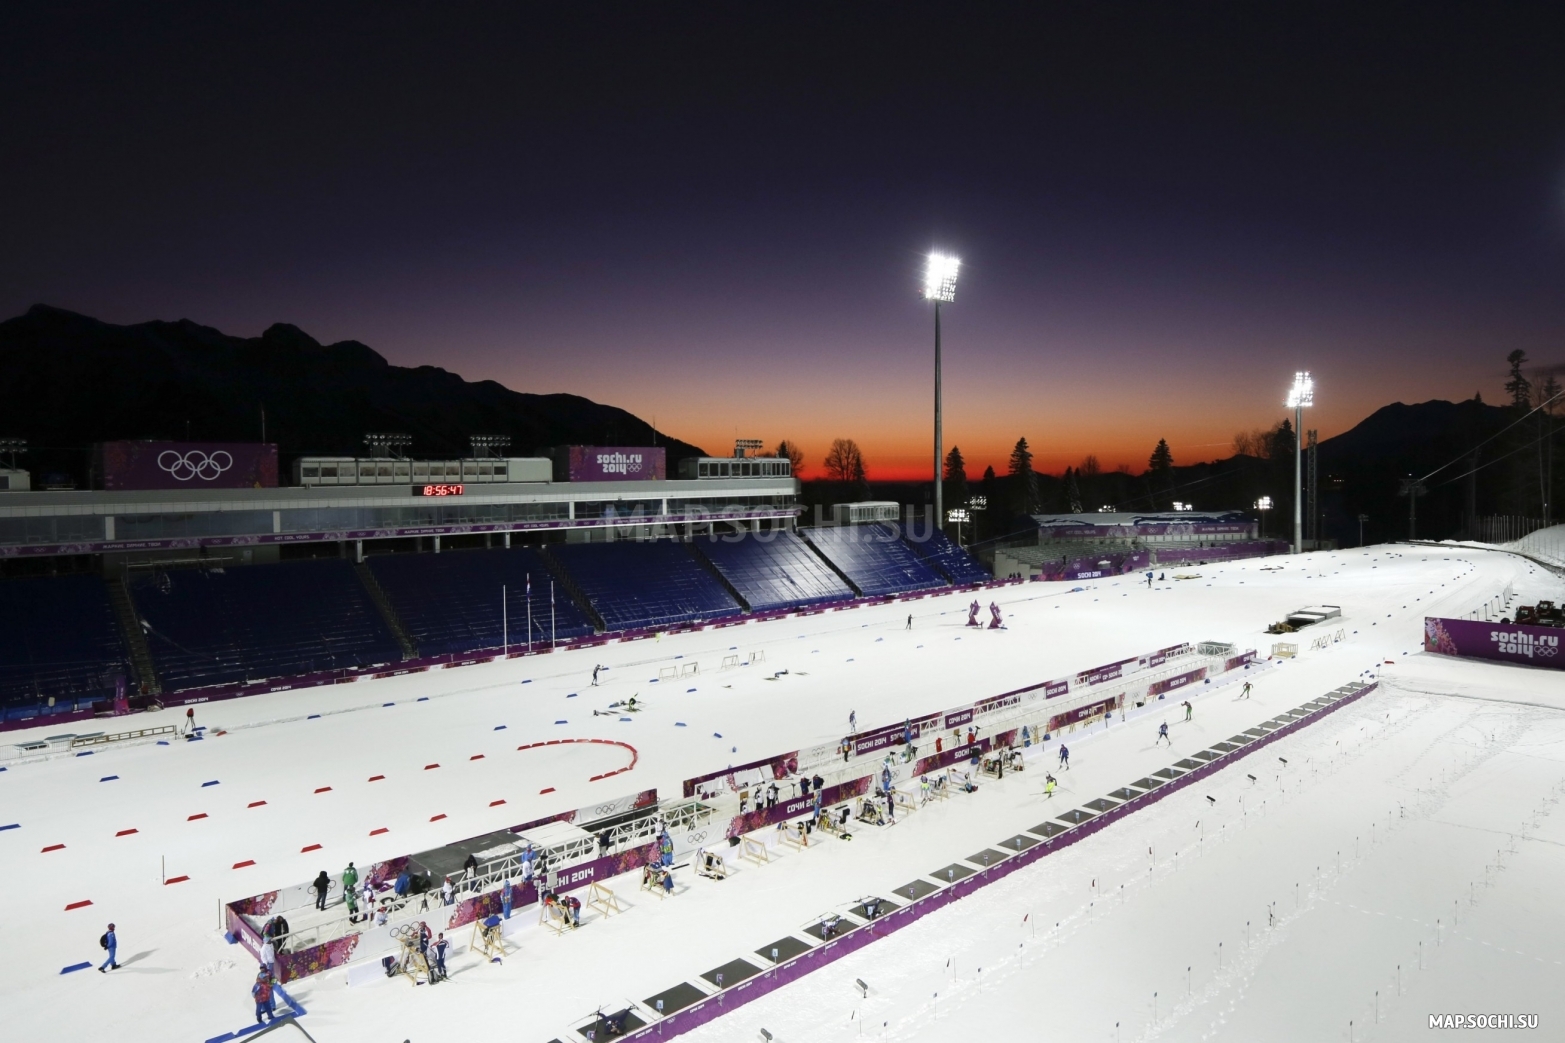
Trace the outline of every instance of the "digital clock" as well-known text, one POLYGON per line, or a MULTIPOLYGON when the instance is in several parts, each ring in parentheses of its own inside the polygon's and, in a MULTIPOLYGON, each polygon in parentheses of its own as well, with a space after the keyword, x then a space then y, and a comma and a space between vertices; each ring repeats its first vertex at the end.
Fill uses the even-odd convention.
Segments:
POLYGON ((414 488, 414 494, 426 497, 460 496, 464 494, 464 486, 460 484, 429 484, 414 488))

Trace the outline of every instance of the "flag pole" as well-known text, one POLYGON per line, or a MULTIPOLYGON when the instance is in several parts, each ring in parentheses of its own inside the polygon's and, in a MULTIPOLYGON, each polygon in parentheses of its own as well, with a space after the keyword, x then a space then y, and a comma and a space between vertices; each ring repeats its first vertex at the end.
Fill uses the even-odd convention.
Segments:
POLYGON ((503 654, 508 654, 508 624, 507 609, 506 586, 502 583, 502 624, 503 646, 503 654))
POLYGON ((555 596, 554 593, 554 582, 551 577, 550 592, 551 622, 551 649, 557 647, 556 638, 555 596))

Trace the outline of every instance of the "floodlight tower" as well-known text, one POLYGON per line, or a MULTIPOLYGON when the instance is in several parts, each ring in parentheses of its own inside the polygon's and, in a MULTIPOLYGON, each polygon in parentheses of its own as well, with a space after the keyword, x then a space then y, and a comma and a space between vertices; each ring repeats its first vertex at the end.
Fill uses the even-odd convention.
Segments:
POLYGON ((1286 405, 1295 411, 1294 431, 1296 440, 1294 495, 1294 553, 1301 553, 1303 525, 1302 518, 1303 483, 1302 460, 1302 409, 1313 405, 1313 381, 1308 371, 1296 372, 1294 383, 1288 393, 1286 405))
POLYGON ((934 504, 937 527, 942 530, 946 520, 943 513, 943 455, 941 334, 940 311, 942 304, 953 302, 960 260, 953 256, 935 252, 927 257, 923 295, 925 299, 934 302, 935 334, 934 408, 934 504))

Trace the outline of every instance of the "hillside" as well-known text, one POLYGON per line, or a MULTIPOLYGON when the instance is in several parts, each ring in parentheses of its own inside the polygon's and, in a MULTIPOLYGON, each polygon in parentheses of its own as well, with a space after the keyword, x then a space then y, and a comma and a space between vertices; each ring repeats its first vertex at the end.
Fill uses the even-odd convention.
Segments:
MULTIPOLYGON (((471 382, 436 366, 395 367, 368 346, 353 340, 324 345, 293 325, 278 323, 255 338, 234 337, 188 320, 117 325, 40 304, 0 325, 0 371, 5 374, 6 405, 0 436, 26 438, 31 446, 24 464, 41 475, 55 471, 85 482, 88 445, 101 440, 152 438, 247 441, 261 438, 261 410, 266 409, 266 438, 279 444, 284 464, 303 454, 363 454, 363 434, 382 430, 412 435, 412 456, 466 455, 469 434, 510 435, 512 455, 526 455, 559 444, 652 445, 652 427, 627 411, 568 394, 537 395, 513 391, 493 381, 471 382)), ((704 453, 697 447, 658 434, 656 444, 667 447, 671 471, 677 459, 704 453)))

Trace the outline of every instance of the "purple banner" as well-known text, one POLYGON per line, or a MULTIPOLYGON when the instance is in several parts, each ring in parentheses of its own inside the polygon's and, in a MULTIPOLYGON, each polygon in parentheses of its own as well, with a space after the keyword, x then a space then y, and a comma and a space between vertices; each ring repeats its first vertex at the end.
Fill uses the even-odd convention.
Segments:
POLYGON ((1148 687, 1148 696, 1155 696, 1169 692, 1189 685, 1204 678, 1207 674, 1207 667, 1202 667, 1194 670, 1155 682, 1148 687))
MULTIPOLYGON (((764 827, 811 814, 816 804, 816 794, 798 796, 770 807, 758 809, 732 818, 724 835, 729 838, 738 837, 764 827)), ((872 776, 863 777, 827 787, 820 792, 820 806, 825 808, 870 791, 872 776)))
POLYGON ((944 727, 949 728, 954 728, 972 721, 974 713, 973 708, 963 710, 947 714, 944 719, 944 727))
POLYGON ((1190 646, 1187 642, 1182 644, 1159 650, 1148 657, 1147 665, 1151 667, 1162 665, 1167 659, 1187 652, 1190 646))
POLYGON ((1089 719, 1111 711, 1119 706, 1120 697, 1113 697, 1051 717, 1048 728, 1051 733, 1056 733, 1065 726, 1089 719))
POLYGON ((1565 670, 1565 661, 1561 655, 1561 645, 1565 630, 1559 628, 1430 617, 1425 618, 1425 650, 1433 653, 1470 658, 1478 658, 1565 670))
POLYGON ((1077 683, 1088 687, 1121 677, 1124 666, 1139 662, 1139 659, 1127 659, 1088 670, 1077 675, 1077 683))
POLYGON ((137 441, 101 442, 96 448, 96 469, 101 488, 108 490, 158 490, 204 488, 270 488, 278 486, 278 457, 276 444, 248 443, 200 443, 137 441))
POLYGON ((738 773, 758 769, 770 770, 772 779, 783 779, 797 771, 798 751, 789 752, 766 759, 726 768, 722 770, 684 780, 682 786, 683 797, 694 797, 701 783, 728 777, 738 773))
POLYGON ((1069 688, 1069 682, 1065 680, 1050 682, 1044 686, 1045 699, 1051 699, 1068 694, 1069 688))
POLYGON ((662 447, 612 447, 568 446, 568 481, 575 482, 621 481, 634 480, 660 480, 666 476, 666 450, 662 447))

